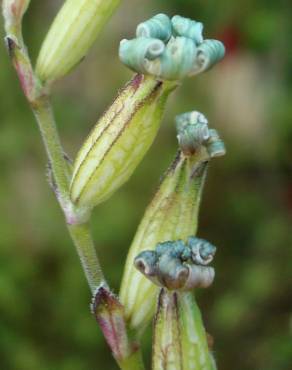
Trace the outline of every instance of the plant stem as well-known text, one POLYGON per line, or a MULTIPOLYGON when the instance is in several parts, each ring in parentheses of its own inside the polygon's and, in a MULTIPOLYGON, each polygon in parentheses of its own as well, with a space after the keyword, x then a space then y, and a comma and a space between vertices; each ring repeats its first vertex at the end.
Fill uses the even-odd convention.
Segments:
MULTIPOLYGON (((48 91, 40 82, 36 76, 31 64, 31 62, 22 38, 21 25, 21 19, 18 19, 13 27, 6 27, 6 43, 11 59, 19 78, 23 90, 29 104, 37 120, 49 161, 51 172, 50 180, 58 200, 64 213, 69 233, 76 248, 86 277, 91 291, 94 297, 99 288, 107 287, 96 252, 88 221, 90 217, 90 211, 84 207, 78 207, 70 200, 69 190, 71 178, 71 170, 65 158, 63 149, 57 129, 48 91)), ((119 365, 122 370, 144 370, 141 352, 137 343, 136 349, 124 358, 116 359, 119 365)), ((128 334, 125 325, 125 337, 128 341, 128 334)), ((105 305, 105 309, 109 315, 109 308, 105 305)), ((122 313, 120 320, 125 321, 124 316, 122 313)))
POLYGON ((64 211, 70 235, 75 245, 87 280, 93 294, 96 289, 104 280, 104 279, 91 235, 89 226, 87 222, 81 222, 80 224, 78 219, 83 217, 88 218, 87 214, 74 207, 69 198, 69 186, 70 176, 67 164, 65 160, 63 149, 59 137, 53 113, 49 99, 45 94, 31 104, 31 107, 37 120, 52 170, 53 175, 56 186, 56 195, 64 211))
POLYGON ((32 109, 35 116, 37 120, 46 150, 49 159, 57 189, 61 202, 68 202, 69 179, 69 175, 66 170, 67 166, 65 162, 63 149, 60 141, 56 126, 54 117, 51 106, 49 100, 48 96, 41 96, 38 100, 31 104, 32 109))
POLYGON ((52 169, 53 177, 56 187, 56 195, 64 212, 70 235, 75 245, 87 280, 93 294, 96 289, 104 280, 104 279, 91 235, 88 223, 86 222, 89 216, 87 212, 77 208, 73 205, 69 197, 69 187, 70 175, 68 170, 68 166, 64 157, 64 152, 59 137, 52 109, 48 96, 42 95, 30 104, 38 123, 49 160, 52 169))
POLYGON ((91 213, 86 209, 82 208, 78 208, 71 202, 69 194, 69 186, 71 173, 64 157, 64 153, 57 129, 48 93, 35 76, 26 48, 22 40, 21 34, 19 31, 16 35, 7 35, 6 40, 7 46, 14 66, 16 70, 26 97, 35 116, 40 130, 52 172, 51 180, 57 198, 64 213, 67 224, 73 241, 76 247, 89 285, 92 293, 104 279, 89 229, 87 222, 91 213), (20 41, 16 36, 21 37, 20 41))
POLYGON ((82 266, 92 293, 94 294, 100 285, 105 282, 98 258, 96 253, 94 244, 91 235, 88 223, 80 224, 68 225, 68 229, 71 237, 76 247, 82 266))

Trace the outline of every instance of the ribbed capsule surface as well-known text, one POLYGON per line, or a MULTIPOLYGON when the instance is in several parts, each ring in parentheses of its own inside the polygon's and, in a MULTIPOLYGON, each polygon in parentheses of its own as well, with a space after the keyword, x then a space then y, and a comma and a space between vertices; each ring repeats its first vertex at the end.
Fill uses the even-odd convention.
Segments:
POLYGON ((185 157, 183 153, 179 152, 177 157, 170 167, 161 183, 152 201, 148 207, 139 226, 129 251, 126 264, 120 292, 120 298, 125 307, 125 313, 131 327, 142 330, 152 317, 155 309, 155 303, 158 291, 158 288, 137 270, 135 268, 133 263, 136 256, 141 252, 145 250, 153 250, 157 244, 165 241, 182 239, 185 240, 191 235, 196 234, 198 213, 202 190, 207 169, 207 164, 200 161, 196 155, 188 157, 185 157))
POLYGON ((43 82, 55 80, 67 74, 85 56, 103 27, 119 4, 121 0, 67 0, 64 4, 54 20, 44 41, 39 54, 36 67, 36 73, 43 82))
POLYGON ((202 321, 200 312, 191 293, 186 293, 170 292, 163 288, 159 295, 157 311, 154 322, 153 364, 152 365, 153 370, 215 370, 216 368, 212 355, 210 354, 206 338, 206 333, 202 321))
POLYGON ((177 84, 166 82, 161 82, 150 76, 136 75, 133 79, 120 93, 113 103, 98 122, 81 148, 74 164, 73 176, 70 191, 72 201, 79 206, 92 207, 105 200, 123 184, 127 181, 153 142, 159 128, 167 97, 177 84))
POLYGON ((178 293, 178 312, 180 327, 183 364, 183 370, 190 370, 197 369, 204 370, 216 370, 216 364, 207 342, 207 337, 200 310, 192 293, 178 293))

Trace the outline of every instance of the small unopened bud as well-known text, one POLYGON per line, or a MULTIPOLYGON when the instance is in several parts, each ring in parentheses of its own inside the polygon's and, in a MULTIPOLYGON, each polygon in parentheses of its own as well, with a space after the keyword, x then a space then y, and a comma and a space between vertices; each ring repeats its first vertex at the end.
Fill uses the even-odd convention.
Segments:
POLYGON ((94 42, 103 27, 119 4, 121 0, 67 0, 57 15, 44 41, 39 54, 36 67, 36 73, 42 82, 47 82, 53 81, 65 75, 83 59, 94 42))
POLYGON ((138 344, 134 341, 132 341, 128 333, 126 322, 124 318, 124 312, 123 307, 116 296, 108 290, 107 286, 100 286, 97 290, 93 300, 91 308, 94 315, 115 358, 121 368, 128 368, 130 364, 135 363, 137 370, 142 369, 142 362, 141 355, 138 344), (136 365, 141 363, 141 367, 136 366, 136 365))
POLYGON ((7 34, 16 34, 14 33, 18 31, 16 28, 20 26, 22 18, 28 7, 30 2, 30 0, 3 0, 2 3, 2 7, 5 25, 5 29, 7 34))
POLYGON ((150 76, 137 75, 121 92, 114 102, 97 123, 81 148, 78 154, 73 167, 73 175, 70 190, 72 200, 75 204, 91 208, 105 200, 129 179, 151 145, 159 128, 168 94, 178 85, 174 83, 158 81, 150 76))

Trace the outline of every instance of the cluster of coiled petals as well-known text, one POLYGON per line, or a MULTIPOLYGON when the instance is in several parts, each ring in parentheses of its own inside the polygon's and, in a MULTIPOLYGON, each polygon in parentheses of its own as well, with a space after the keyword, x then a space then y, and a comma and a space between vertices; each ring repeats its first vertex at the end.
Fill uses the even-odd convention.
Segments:
POLYGON ((177 15, 171 18, 164 14, 158 14, 152 18, 138 25, 136 31, 136 38, 129 40, 123 39, 120 44, 119 54, 121 61, 131 69, 139 73, 149 74, 161 79, 170 80, 179 80, 185 77, 194 75, 206 71, 223 58, 225 51, 224 46, 219 40, 203 39, 203 24, 177 15))
POLYGON ((176 241, 170 241, 158 244, 155 250, 143 251, 137 256, 134 263, 137 269, 158 286, 165 287, 170 290, 180 290, 185 291, 200 287, 205 288, 209 287, 213 282, 215 274, 214 268, 207 266, 213 259, 217 248, 205 240, 194 237, 189 237, 187 243, 180 240, 176 241))
POLYGON ((177 138, 181 149, 185 155, 192 155, 196 152, 204 148, 206 152, 206 157, 212 158, 219 157, 224 155, 226 151, 224 143, 221 139, 216 129, 209 129, 207 118, 201 113, 197 111, 190 111, 176 116, 176 122, 177 138))

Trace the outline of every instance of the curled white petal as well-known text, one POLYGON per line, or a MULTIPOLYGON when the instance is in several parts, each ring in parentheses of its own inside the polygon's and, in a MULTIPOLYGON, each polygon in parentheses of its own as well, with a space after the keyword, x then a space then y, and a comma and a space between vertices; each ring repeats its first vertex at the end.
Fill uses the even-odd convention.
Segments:
POLYGON ((215 271, 213 267, 209 267, 194 265, 188 265, 189 273, 188 278, 184 285, 183 290, 191 290, 195 288, 206 288, 210 286, 213 282, 215 277, 215 271))

